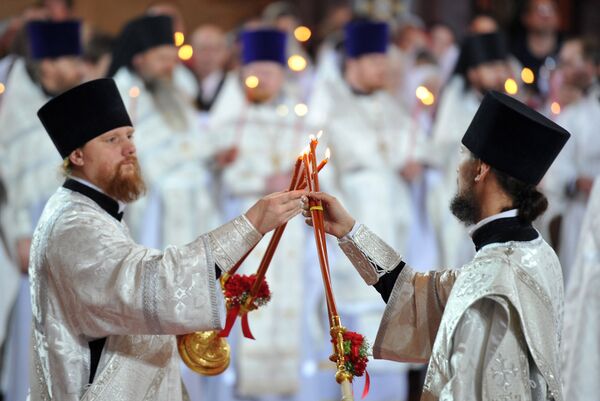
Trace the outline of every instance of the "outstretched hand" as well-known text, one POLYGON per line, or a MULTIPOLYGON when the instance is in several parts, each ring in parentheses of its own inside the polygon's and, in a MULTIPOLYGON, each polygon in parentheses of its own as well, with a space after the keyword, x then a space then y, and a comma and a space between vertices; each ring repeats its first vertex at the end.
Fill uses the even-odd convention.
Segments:
POLYGON ((336 198, 324 192, 312 192, 307 195, 302 197, 302 208, 304 209, 303 213, 306 223, 311 226, 313 225, 310 209, 309 200, 321 201, 324 211, 324 228, 327 233, 335 236, 338 238, 342 238, 351 231, 355 223, 355 219, 350 215, 336 198))
POLYGON ((292 218, 301 213, 302 209, 301 197, 307 195, 307 191, 297 190, 299 191, 289 191, 273 193, 262 198, 247 211, 245 215, 258 231, 263 235, 270 231, 287 222, 292 218))

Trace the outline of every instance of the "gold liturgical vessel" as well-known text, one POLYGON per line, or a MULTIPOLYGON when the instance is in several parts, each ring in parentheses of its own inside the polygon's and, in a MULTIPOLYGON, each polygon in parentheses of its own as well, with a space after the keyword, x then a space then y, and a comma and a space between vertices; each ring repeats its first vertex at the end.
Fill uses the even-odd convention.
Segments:
POLYGON ((207 376, 212 376, 219 375, 227 369, 230 363, 230 347, 225 338, 220 337, 218 331, 202 331, 178 336, 177 339, 178 350, 181 358, 188 367, 193 371, 199 374, 207 376))

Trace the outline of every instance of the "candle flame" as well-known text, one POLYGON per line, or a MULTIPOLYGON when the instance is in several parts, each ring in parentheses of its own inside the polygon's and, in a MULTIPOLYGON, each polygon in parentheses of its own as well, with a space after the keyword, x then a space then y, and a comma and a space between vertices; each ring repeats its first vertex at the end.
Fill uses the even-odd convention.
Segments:
POLYGON ((504 87, 507 94, 514 95, 518 92, 518 86, 515 80, 511 78, 508 78, 505 82, 504 87))
POLYGON ((181 32, 175 32, 174 35, 174 43, 176 47, 179 47, 183 45, 185 41, 185 37, 183 33, 181 32))
POLYGON ((557 102, 552 102, 551 107, 551 109, 552 113, 556 115, 560 114, 561 110, 561 107, 559 103, 557 102))
POLYGON ((534 72, 529 68, 526 67, 522 69, 521 74, 521 78, 523 82, 527 84, 531 84, 534 82, 535 78, 534 72))
POLYGON ((320 139, 323 133, 323 130, 319 130, 316 136, 317 140, 320 139))
POLYGON ((140 91, 139 87, 135 86, 132 86, 129 91, 129 95, 131 98, 135 98, 139 96, 140 95, 140 91))
POLYGON ((331 155, 331 151, 329 147, 327 147, 325 154, 325 158, 328 159, 330 159, 331 155))
POLYGON ((191 59, 193 55, 193 49, 191 45, 187 44, 185 44, 180 47, 178 51, 178 56, 181 60, 186 61, 191 59))
POLYGON ((245 84, 248 88, 253 89, 259 86, 259 78, 253 75, 249 75, 245 80, 245 84))
POLYGON ((307 62, 305 58, 300 55, 296 54, 294 54, 288 58, 288 65, 291 70, 297 72, 303 71, 306 67, 307 66, 307 62))
POLYGON ((309 137, 309 141, 311 141, 311 142, 316 140, 317 138, 312 134, 310 134, 309 137))
POLYGON ((304 26, 298 26, 294 31, 294 36, 297 40, 301 42, 305 42, 309 40, 312 34, 311 30, 308 27, 304 26))
POLYGON ((310 147, 307 145, 303 150, 301 154, 301 156, 308 155, 310 152, 310 147))

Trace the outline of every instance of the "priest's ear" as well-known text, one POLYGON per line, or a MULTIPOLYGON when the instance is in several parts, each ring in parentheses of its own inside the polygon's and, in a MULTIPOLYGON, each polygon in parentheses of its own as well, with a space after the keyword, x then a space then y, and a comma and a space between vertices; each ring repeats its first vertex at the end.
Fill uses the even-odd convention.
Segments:
POLYGON ((475 182, 479 182, 484 181, 490 172, 491 170, 491 166, 480 160, 477 160, 477 165, 475 171, 475 176, 474 180, 475 182))
POLYGON ((73 150, 69 156, 68 158, 70 162, 73 166, 77 166, 80 167, 84 165, 84 160, 82 148, 78 148, 74 150, 73 150))

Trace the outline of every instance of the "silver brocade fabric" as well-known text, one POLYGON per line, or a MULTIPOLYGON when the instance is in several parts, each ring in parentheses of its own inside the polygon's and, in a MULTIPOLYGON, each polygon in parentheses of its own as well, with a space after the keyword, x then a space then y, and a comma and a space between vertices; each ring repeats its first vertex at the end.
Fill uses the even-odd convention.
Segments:
POLYGON ((175 335, 201 330, 217 329, 221 326, 219 299, 214 270, 215 262, 225 271, 261 238, 246 218, 242 216, 182 247, 167 247, 164 252, 146 248, 133 242, 126 226, 109 215, 92 200, 78 193, 60 187, 48 202, 34 235, 31 252, 30 279, 33 312, 31 400, 94 401, 181 400, 184 394, 179 373, 175 335), (90 367, 89 341, 108 336, 93 384, 88 386, 90 367))
MULTIPOLYGON (((388 303, 373 349, 374 357, 405 362, 429 362, 422 400, 488 400, 493 401, 562 400, 559 358, 560 330, 562 326, 564 297, 561 267, 553 250, 540 238, 531 241, 489 245, 481 249, 472 261, 460 270, 447 270, 422 274, 405 266, 398 278, 388 303)), ((361 248, 368 249, 368 239, 362 238, 361 248)), ((373 243, 378 243, 378 238, 372 238, 373 243)))

